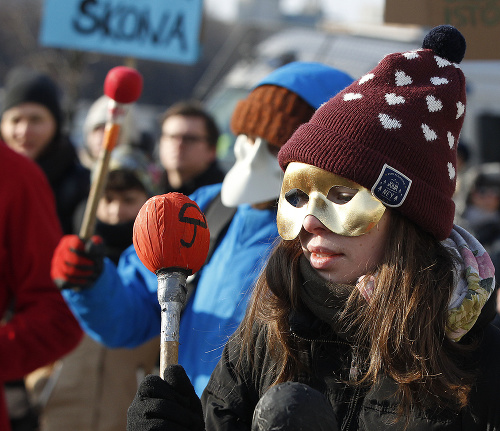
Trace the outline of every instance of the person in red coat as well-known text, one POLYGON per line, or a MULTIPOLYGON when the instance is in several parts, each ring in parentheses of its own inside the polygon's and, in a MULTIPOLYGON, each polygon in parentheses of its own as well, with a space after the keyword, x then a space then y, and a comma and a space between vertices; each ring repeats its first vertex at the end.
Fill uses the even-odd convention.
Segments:
MULTIPOLYGON (((57 359, 75 348, 81 340, 82 330, 50 277, 50 263, 53 252, 62 235, 61 227, 56 213, 54 197, 47 180, 40 168, 32 161, 8 148, 4 142, 0 141, 0 224, 0 312, 3 320, 0 326, 0 382, 22 379, 28 372, 57 359)), ((0 430, 9 431, 10 427, 3 389, 0 393, 0 430)))

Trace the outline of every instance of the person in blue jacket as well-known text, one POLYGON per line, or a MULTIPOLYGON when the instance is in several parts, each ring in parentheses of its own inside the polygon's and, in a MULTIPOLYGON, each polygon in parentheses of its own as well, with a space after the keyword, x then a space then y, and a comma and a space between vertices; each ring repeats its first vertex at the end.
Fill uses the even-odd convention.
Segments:
MULTIPOLYGON (((202 393, 221 355, 223 346, 243 318, 251 289, 266 261, 278 236, 276 224, 277 200, 279 196, 283 174, 277 160, 277 152, 301 123, 307 122, 317 108, 353 81, 346 73, 319 63, 293 62, 277 69, 264 78, 236 107, 231 118, 231 129, 237 137, 235 144, 236 161, 221 184, 202 187, 190 196, 204 212, 209 211, 216 200, 220 199, 223 207, 234 207, 235 211, 227 228, 223 230, 209 259, 196 276, 196 289, 189 299, 181 317, 180 330, 179 362, 184 366, 198 394, 202 393)), ((95 237, 86 244, 72 235, 61 240, 53 258, 53 273, 66 274, 56 280, 64 297, 85 331, 98 341, 112 347, 134 347, 159 334, 161 317, 157 296, 157 277, 142 264, 132 246, 123 252, 117 267, 107 259, 103 259, 95 237)))

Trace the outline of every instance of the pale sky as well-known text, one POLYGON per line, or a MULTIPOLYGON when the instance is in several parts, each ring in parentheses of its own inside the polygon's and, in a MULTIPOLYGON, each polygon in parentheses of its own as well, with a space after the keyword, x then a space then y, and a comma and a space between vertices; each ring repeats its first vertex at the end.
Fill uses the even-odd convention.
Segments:
MULTIPOLYGON (((327 16, 334 18, 343 22, 363 22, 378 23, 382 22, 383 11, 385 0, 318 0, 327 16)), ((217 18, 224 20, 233 20, 236 13, 238 0, 204 0, 207 11, 217 18)), ((297 13, 309 0, 281 0, 281 6, 286 13, 297 13)))

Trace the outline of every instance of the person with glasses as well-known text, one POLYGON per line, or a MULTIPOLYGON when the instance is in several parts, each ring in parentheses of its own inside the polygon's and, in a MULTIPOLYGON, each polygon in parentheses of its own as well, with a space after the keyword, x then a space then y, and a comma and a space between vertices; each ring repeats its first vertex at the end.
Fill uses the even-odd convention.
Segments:
POLYGON ((172 105, 164 114, 161 121, 161 135, 158 146, 160 166, 164 169, 160 183, 160 190, 164 193, 177 192, 189 195, 202 186, 219 183, 223 180, 225 172, 219 165, 216 159, 216 148, 219 135, 219 129, 214 119, 196 102, 183 101, 172 105))

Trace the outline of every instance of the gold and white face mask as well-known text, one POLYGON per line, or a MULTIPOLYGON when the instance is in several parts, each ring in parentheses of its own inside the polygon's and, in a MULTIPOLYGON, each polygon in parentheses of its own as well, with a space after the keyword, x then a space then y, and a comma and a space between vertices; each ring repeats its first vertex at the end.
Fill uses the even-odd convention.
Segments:
POLYGON ((365 234, 378 223, 382 216, 386 207, 365 188, 354 182, 309 164, 293 162, 287 166, 283 181, 278 205, 277 222, 278 231, 281 237, 286 240, 291 240, 297 237, 302 227, 303 221, 307 215, 313 215, 327 228, 333 232, 345 236, 359 236, 365 234))

